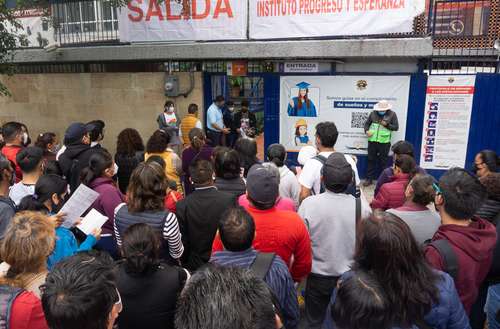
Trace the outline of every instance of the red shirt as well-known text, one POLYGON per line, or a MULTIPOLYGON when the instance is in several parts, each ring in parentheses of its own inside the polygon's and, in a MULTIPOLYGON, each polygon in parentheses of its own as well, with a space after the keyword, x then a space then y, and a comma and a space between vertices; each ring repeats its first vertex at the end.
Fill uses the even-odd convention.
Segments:
MULTIPOLYGON (((253 247, 257 250, 263 252, 273 252, 280 256, 287 264, 289 268, 294 281, 299 282, 310 273, 312 264, 312 255, 311 244, 309 234, 304 223, 297 213, 288 211, 281 211, 274 208, 267 210, 259 210, 253 207, 249 207, 248 210, 255 222, 256 232, 253 247)), ((213 244, 213 252, 225 250, 224 249, 218 233, 213 244)))
POLYGON ((46 322, 40 299, 30 292, 25 291, 16 297, 12 305, 10 323, 10 329, 47 329, 49 328, 46 322))
MULTIPOLYGON (((471 309, 477 297, 480 286, 488 274, 492 262, 493 254, 493 250, 496 244, 497 235, 495 226, 484 219, 474 218, 469 226, 449 225, 441 225, 439 229, 435 234, 432 241, 444 239, 448 240, 457 258, 458 264, 458 275, 455 284, 457 291, 467 313, 470 314, 471 309)), ((425 256, 427 260, 434 268, 443 271, 445 267, 444 261, 439 252, 431 244, 425 248, 425 256)))
POLYGON ((15 165, 16 181, 16 183, 21 181, 22 179, 22 172, 20 167, 18 166, 16 158, 17 153, 23 148, 20 146, 12 145, 8 145, 10 146, 4 146, 1 151, 2 154, 15 165))
POLYGON ((175 213, 176 213, 176 203, 184 198, 183 194, 177 191, 170 191, 165 198, 165 208, 169 210, 170 212, 175 213))

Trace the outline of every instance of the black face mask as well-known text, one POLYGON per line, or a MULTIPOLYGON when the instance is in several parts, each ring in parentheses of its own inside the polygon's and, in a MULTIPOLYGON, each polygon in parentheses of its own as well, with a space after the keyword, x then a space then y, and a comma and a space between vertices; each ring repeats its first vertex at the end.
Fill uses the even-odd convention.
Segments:
POLYGON ((64 198, 60 197, 59 198, 59 202, 60 203, 56 204, 51 200, 51 206, 52 210, 51 212, 55 214, 57 214, 63 206, 67 200, 68 199, 68 195, 67 194, 64 198))

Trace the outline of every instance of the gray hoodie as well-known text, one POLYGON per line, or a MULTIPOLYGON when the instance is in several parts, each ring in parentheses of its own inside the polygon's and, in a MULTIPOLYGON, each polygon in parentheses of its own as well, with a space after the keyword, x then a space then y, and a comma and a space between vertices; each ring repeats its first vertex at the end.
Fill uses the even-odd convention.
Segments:
POLYGON ((279 191, 281 197, 288 198, 292 199, 294 202, 297 210, 299 205, 300 185, 298 180, 293 172, 289 170, 286 166, 281 166, 283 167, 279 167, 280 176, 280 180, 279 191))

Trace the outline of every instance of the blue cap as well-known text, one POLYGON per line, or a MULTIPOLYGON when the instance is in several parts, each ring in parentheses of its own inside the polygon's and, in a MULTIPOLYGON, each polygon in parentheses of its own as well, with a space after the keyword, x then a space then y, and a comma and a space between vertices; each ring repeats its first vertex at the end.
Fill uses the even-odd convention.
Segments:
POLYGON ((78 142, 82 140, 86 133, 90 132, 88 127, 82 123, 76 122, 78 123, 72 123, 67 129, 65 133, 64 140, 65 144, 70 145, 74 143, 78 142))
POLYGON ((304 82, 301 82, 295 85, 301 89, 308 89, 310 85, 309 83, 302 81, 304 82))

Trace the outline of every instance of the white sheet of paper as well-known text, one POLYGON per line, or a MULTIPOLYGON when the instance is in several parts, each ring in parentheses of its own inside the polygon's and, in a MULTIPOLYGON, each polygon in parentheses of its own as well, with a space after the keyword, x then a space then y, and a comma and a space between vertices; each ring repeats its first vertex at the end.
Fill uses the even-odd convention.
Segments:
POLYGON ((92 204, 98 198, 99 194, 83 184, 80 184, 79 186, 69 199, 64 205, 60 211, 61 212, 66 214, 65 220, 61 226, 67 228, 71 228, 74 224, 82 215, 92 204))
POLYGON ((92 233, 93 230, 101 228, 108 219, 109 218, 103 215, 95 209, 91 209, 89 213, 84 217, 81 223, 82 224, 77 225, 77 228, 87 235, 91 233, 92 233))

